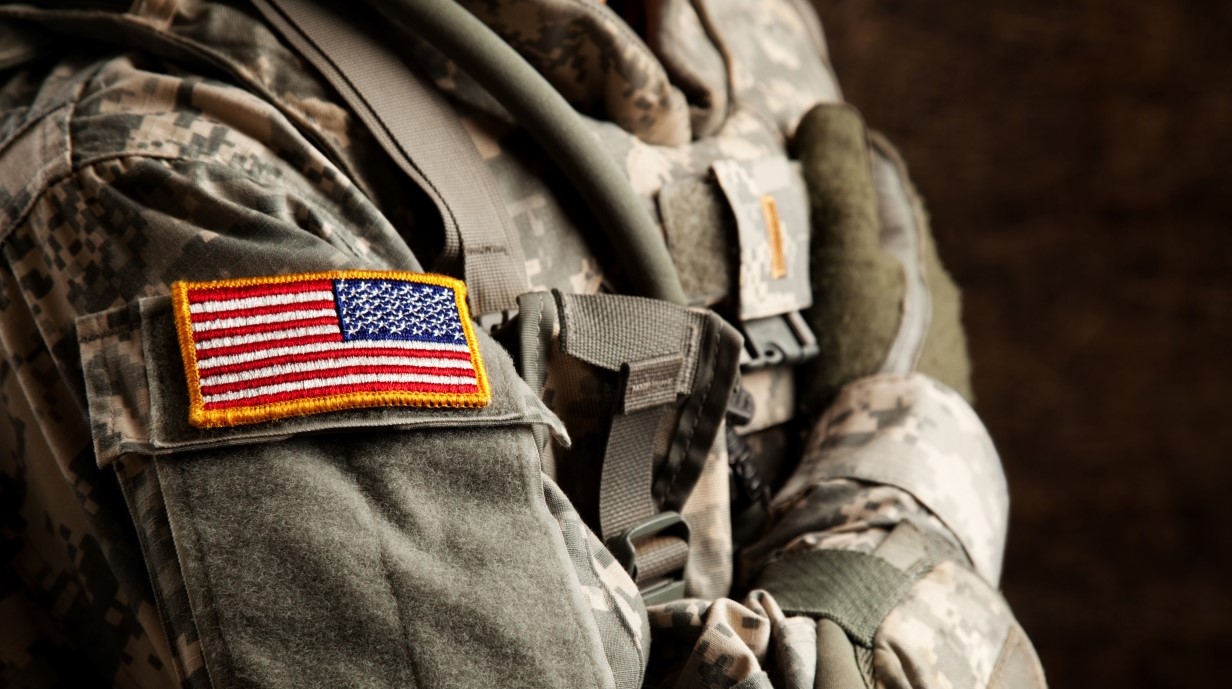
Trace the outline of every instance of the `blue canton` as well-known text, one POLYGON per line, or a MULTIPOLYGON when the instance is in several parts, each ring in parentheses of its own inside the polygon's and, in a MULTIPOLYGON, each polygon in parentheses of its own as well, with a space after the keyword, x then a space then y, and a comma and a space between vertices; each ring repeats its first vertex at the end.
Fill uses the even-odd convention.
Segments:
POLYGON ((344 340, 408 340, 457 344, 467 344, 458 311, 455 294, 452 288, 409 281, 372 279, 340 279, 334 281, 334 291, 344 340))

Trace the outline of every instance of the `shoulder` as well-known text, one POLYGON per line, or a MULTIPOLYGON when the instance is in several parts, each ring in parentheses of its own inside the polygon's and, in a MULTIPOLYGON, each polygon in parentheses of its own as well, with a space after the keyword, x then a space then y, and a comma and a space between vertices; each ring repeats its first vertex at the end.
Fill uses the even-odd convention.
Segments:
POLYGON ((241 88, 179 71, 152 58, 131 52, 94 59, 68 58, 42 74, 32 69, 10 80, 0 97, 7 105, 0 117, 0 132, 6 136, 0 146, 0 222, 6 228, 20 221, 29 208, 48 188, 86 168, 113 160, 133 158, 202 162, 225 166, 259 177, 288 166, 324 168, 327 164, 323 156, 313 150, 274 107, 241 88), (41 78, 37 88, 30 85, 41 78))

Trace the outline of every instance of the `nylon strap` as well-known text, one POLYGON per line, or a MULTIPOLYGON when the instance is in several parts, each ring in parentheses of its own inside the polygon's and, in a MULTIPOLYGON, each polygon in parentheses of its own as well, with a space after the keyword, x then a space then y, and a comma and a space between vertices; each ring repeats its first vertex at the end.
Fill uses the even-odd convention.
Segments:
POLYGON ((660 536, 645 539, 637 548, 637 563, 636 582, 640 585, 682 570, 689 559, 689 544, 679 537, 673 536, 660 536))
POLYGON ((486 25, 453 0, 363 0, 402 29, 417 35, 446 55, 496 99, 537 141, 555 162, 593 212, 636 293, 676 304, 686 304, 686 298, 660 230, 649 212, 645 199, 637 193, 627 176, 576 111, 550 83, 486 25))
POLYGON ((600 484, 599 523, 602 538, 606 541, 658 513, 659 505, 653 494, 654 445, 659 425, 665 415, 674 412, 682 370, 696 365, 696 359, 685 362, 688 310, 658 301, 632 297, 568 295, 556 292, 561 321, 561 350, 606 371, 619 372, 619 391, 604 454, 600 484))
POLYGON ((446 231, 439 269, 450 270, 461 262, 473 313, 477 316, 513 310, 518 295, 529 290, 522 250, 510 215, 504 210, 500 188, 459 121, 459 115, 434 86, 412 72, 396 54, 353 24, 348 13, 330 11, 328 4, 307 0, 254 0, 255 5, 275 28, 330 82, 400 168, 423 189, 438 209, 446 231))
POLYGON ((769 591, 786 614, 800 614, 833 621, 857 644, 871 649, 877 630, 885 618, 909 592, 914 584, 943 560, 965 561, 965 557, 957 546, 925 532, 909 520, 900 522, 872 554, 857 551, 833 549, 808 550, 789 554, 766 565, 756 585, 769 591))
POLYGON ((656 514, 659 509, 652 492, 652 481, 654 469, 654 442, 661 419, 671 411, 666 405, 659 405, 628 414, 618 414, 613 417, 604 453, 600 487, 599 512, 602 536, 605 541, 617 536, 627 529, 656 514))
MULTIPOLYGON (((641 298, 609 295, 572 295, 555 293, 560 321, 560 351, 618 376, 600 477, 598 518, 600 535, 607 542, 665 510, 679 511, 695 485, 723 421, 736 378, 741 342, 739 334, 714 314, 641 298), (660 466, 656 466, 657 455, 663 451, 665 443, 667 453, 660 466)), ((637 577, 641 584, 683 567, 689 553, 683 541, 676 536, 647 537, 637 544, 637 577)), ((525 334, 534 340, 543 337, 543 331, 524 323, 525 334)))
POLYGON ((910 589, 914 581, 910 577, 882 558, 861 552, 848 550, 822 549, 793 553, 767 564, 757 584, 771 593, 785 613, 833 620, 858 644, 871 648, 876 631, 884 619, 910 589))

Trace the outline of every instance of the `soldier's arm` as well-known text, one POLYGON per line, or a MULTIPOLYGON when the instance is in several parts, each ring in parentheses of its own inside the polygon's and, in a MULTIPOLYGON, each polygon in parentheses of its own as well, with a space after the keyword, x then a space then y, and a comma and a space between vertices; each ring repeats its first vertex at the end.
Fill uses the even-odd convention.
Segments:
POLYGON ((343 171, 271 104, 240 89, 141 57, 123 55, 91 63, 69 63, 36 78, 36 107, 9 111, 4 131, 14 136, 0 163, 5 183, 0 299, 5 409, 17 433, 0 435, 6 486, 21 487, 4 507, 24 529, 4 532, 22 564, 19 586, 59 620, 67 645, 81 649, 119 686, 634 686, 643 668, 644 618, 616 588, 636 589, 622 570, 608 567, 570 506, 542 476, 533 426, 559 426, 517 376, 509 357, 483 333, 477 335, 493 396, 487 407, 469 412, 409 407, 352 409, 261 423, 202 429, 188 424, 188 395, 168 295, 172 282, 351 268, 413 270, 419 267, 386 217, 343 171))
POLYGON ((867 675, 893 686, 1042 686, 1043 676, 1033 649, 998 591, 1008 515, 1008 496, 1001 464, 988 433, 970 405, 969 367, 960 323, 958 292, 938 260, 925 213, 896 154, 882 138, 868 135, 856 112, 846 107, 822 106, 804 117, 796 142, 812 196, 815 305, 808 315, 823 347, 821 355, 801 380, 804 410, 814 418, 799 468, 772 501, 770 531, 745 554, 758 582, 787 614, 826 618, 842 627, 867 675))

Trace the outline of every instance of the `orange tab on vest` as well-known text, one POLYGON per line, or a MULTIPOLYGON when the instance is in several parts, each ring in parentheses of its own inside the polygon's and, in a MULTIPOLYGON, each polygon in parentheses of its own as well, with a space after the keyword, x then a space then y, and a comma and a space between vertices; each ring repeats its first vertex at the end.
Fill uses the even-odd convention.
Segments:
POLYGON ((441 275, 380 271, 335 271, 318 273, 192 283, 176 282, 172 290, 178 334, 188 382, 190 424, 199 427, 233 426, 298 415, 374 406, 481 407, 490 401, 490 389, 466 304, 465 284, 441 275))

